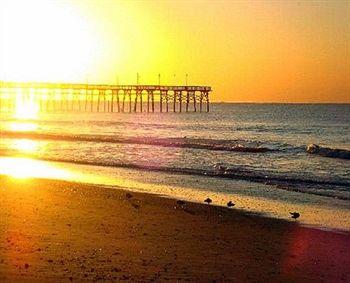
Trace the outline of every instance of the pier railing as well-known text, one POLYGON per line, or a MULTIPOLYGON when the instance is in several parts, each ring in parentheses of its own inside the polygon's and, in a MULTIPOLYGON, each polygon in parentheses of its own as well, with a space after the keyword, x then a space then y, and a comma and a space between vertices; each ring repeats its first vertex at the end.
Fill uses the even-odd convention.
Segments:
POLYGON ((17 104, 36 103, 42 112, 62 112, 66 111, 75 112, 156 112, 187 112, 189 111, 200 112, 204 111, 209 112, 209 94, 212 90, 210 86, 140 85, 122 85, 100 84, 47 83, 9 82, 0 81, 0 105, 1 111, 11 111, 15 109, 17 104))

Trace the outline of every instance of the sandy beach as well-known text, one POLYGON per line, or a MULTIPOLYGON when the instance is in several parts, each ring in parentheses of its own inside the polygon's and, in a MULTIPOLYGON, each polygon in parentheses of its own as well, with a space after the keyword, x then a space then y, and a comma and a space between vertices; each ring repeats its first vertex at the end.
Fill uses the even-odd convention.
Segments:
POLYGON ((17 179, 1 176, 0 204, 0 280, 9 282, 20 281, 96 281, 103 280, 139 282, 166 281, 214 282, 350 282, 350 256, 348 248, 350 244, 350 232, 338 233, 302 227, 297 223, 251 215, 238 210, 193 203, 178 204, 177 200, 164 198, 158 196, 68 182, 37 179, 17 179))
POLYGON ((0 0, 0 283, 45 282, 137 282, 338 283, 350 283, 350 51, 350 0, 275 1, 143 0, 0 0))

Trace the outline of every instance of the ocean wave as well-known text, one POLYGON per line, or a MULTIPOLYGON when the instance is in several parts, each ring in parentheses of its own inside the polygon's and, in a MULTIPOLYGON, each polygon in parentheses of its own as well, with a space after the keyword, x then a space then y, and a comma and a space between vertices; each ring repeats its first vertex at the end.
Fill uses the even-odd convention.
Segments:
MULTIPOLYGON (((289 176, 283 176, 275 175, 270 172, 259 171, 242 168, 231 168, 222 164, 216 164, 210 169, 200 169, 184 167, 176 167, 142 164, 99 161, 78 160, 66 158, 44 157, 37 158, 39 157, 29 154, 20 154, 21 157, 28 157, 53 162, 59 162, 93 166, 142 170, 175 174, 190 175, 215 178, 220 178, 246 181, 268 185, 272 185, 279 189, 310 194, 336 198, 346 200, 350 200, 350 182, 345 180, 341 181, 316 179, 300 178, 289 176)), ((16 156, 16 154, 10 154, 7 152, 0 152, 0 156, 16 156)))
POLYGON ((344 159, 350 159, 350 150, 333 148, 325 147, 320 146, 315 144, 310 144, 309 146, 308 144, 306 151, 311 154, 316 154, 325 157, 335 158, 344 159))
MULTIPOLYGON (((92 125, 96 127, 122 127, 120 128, 126 127, 149 128, 153 128, 157 129, 161 128, 168 129, 175 129, 179 127, 176 123, 172 124, 156 123, 137 121, 123 121, 117 120, 119 121, 99 120, 91 120, 87 119, 85 120, 79 121, 79 125, 83 127, 90 126, 92 125)), ((48 125, 61 126, 71 125, 73 121, 69 120, 57 120, 53 119, 47 120, 26 119, 20 121, 22 122, 35 123, 39 125, 43 125, 48 126, 48 125)), ((15 118, 10 118, 8 119, 0 119, 1 122, 6 123, 15 123, 19 120, 15 118)))
POLYGON ((189 148, 198 149, 220 151, 238 152, 257 153, 262 153, 276 151, 277 149, 266 147, 259 145, 245 145, 233 140, 223 140, 191 138, 184 137, 182 138, 167 138, 145 137, 126 137, 106 135, 91 135, 87 134, 77 135, 68 135, 70 134, 61 135, 50 133, 24 132, 2 131, 1 133, 2 137, 13 138, 24 138, 38 140, 52 140, 75 141, 100 142, 109 143, 134 144, 141 144, 165 147, 189 148))

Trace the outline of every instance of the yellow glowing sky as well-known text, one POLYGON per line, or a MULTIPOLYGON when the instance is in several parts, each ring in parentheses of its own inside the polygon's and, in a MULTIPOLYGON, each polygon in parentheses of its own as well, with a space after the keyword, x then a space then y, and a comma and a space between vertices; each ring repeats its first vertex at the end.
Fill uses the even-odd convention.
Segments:
POLYGON ((253 1, 136 1, 88 0, 74 1, 34 0, 28 1, 0 0, 0 80, 89 82, 104 83, 115 82, 117 75, 120 83, 136 83, 136 72, 140 73, 141 83, 157 83, 157 73, 162 73, 161 82, 169 84, 185 84, 185 74, 189 73, 189 84, 206 84, 214 87, 212 98, 217 101, 292 102, 350 102, 350 5, 348 1, 253 1))

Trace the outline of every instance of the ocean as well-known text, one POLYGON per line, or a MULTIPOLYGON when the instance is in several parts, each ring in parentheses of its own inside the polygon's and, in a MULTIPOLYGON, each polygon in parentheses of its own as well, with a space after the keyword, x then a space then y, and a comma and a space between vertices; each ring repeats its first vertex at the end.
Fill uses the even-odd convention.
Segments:
MULTIPOLYGON (((316 206, 318 211, 329 211, 348 215, 350 211, 350 104, 245 104, 213 103, 209 113, 62 113, 41 114, 33 119, 18 119, 1 112, 0 173, 6 174, 11 160, 19 159, 23 163, 23 158, 56 166, 75 173, 69 177, 57 177, 76 181, 111 186, 126 187, 130 189, 201 202, 205 196, 210 197, 219 205, 224 205, 228 199, 236 200, 237 208, 276 217, 289 218, 289 210, 295 208, 301 210, 316 206)), ((349 220, 339 219, 336 224, 329 216, 321 218, 312 213, 312 217, 304 217, 306 224, 345 229, 350 229, 349 220)))

